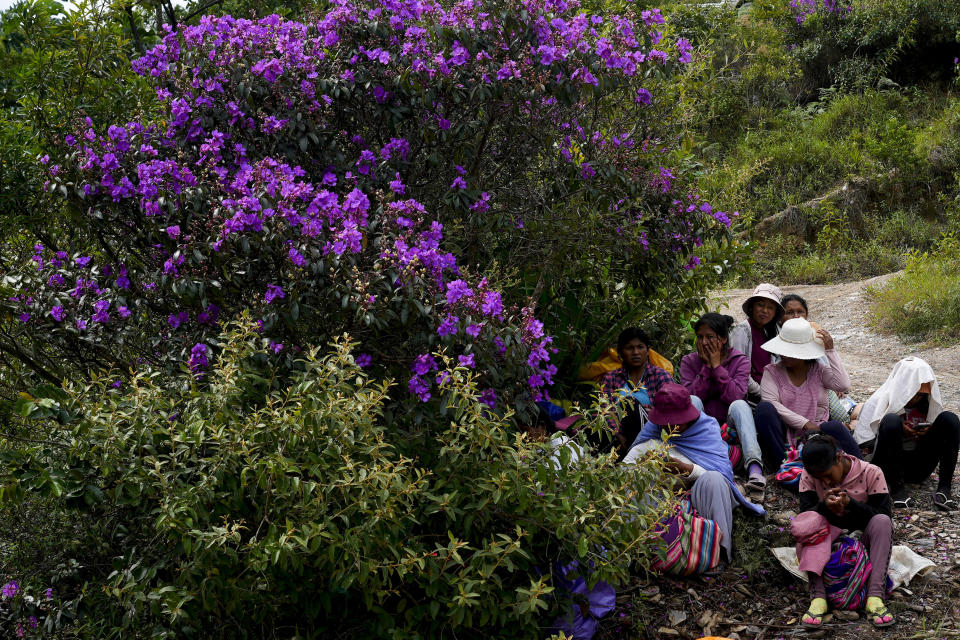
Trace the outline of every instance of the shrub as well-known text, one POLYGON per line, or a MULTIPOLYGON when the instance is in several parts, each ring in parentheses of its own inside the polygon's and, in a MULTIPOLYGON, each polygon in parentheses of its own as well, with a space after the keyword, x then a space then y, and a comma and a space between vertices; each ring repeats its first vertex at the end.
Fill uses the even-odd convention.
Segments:
POLYGON ((880 330, 896 334, 904 340, 933 340, 953 342, 960 336, 960 258, 960 242, 953 234, 944 236, 933 250, 926 252, 915 252, 909 256, 904 272, 895 276, 884 285, 867 289, 871 302, 871 323, 880 330))
MULTIPOLYGON (((651 532, 660 515, 649 505, 662 492, 657 465, 626 469, 604 457, 554 469, 544 445, 531 443, 482 403, 474 374, 440 353, 444 417, 436 421, 431 437, 415 445, 407 438, 411 417, 384 418, 389 383, 374 382, 356 364, 348 342, 338 342, 328 354, 309 349, 286 389, 270 391, 263 378, 270 355, 250 325, 224 338, 222 355, 207 371, 207 384, 169 391, 158 373, 139 373, 117 390, 107 377, 70 390, 70 399, 53 404, 73 416, 66 424, 49 422, 47 438, 65 449, 63 462, 52 462, 38 450, 23 451, 4 472, 8 492, 36 492, 61 497, 61 507, 89 513, 100 523, 90 535, 113 549, 112 567, 98 570, 104 591, 86 597, 83 627, 92 635, 231 637, 437 637, 445 630, 469 637, 538 637, 540 625, 568 603, 550 580, 554 563, 575 560, 594 569, 590 578, 622 582, 631 568, 643 568, 651 557, 651 532)), ((44 407, 25 399, 19 409, 30 416, 44 407)))
MULTIPOLYGON (((646 123, 656 87, 646 76, 665 76, 691 56, 687 40, 668 38, 659 11, 590 17, 566 2, 535 0, 518 7, 504 2, 462 4, 451 9, 372 2, 328 6, 315 22, 301 23, 273 16, 254 21, 220 16, 169 34, 134 66, 155 87, 158 111, 119 125, 82 121, 51 159, 44 155, 49 191, 66 197, 77 226, 45 243, 7 281, 17 288, 10 311, 43 342, 86 370, 142 364, 200 374, 217 352, 218 324, 249 308, 255 312, 281 366, 290 367, 303 345, 350 331, 373 366, 403 379, 409 404, 436 396, 431 352, 442 345, 473 361, 489 386, 488 402, 522 407, 552 383, 551 342, 533 310, 556 319, 560 330, 583 308, 623 314, 633 306, 605 295, 611 281, 648 295, 689 279, 704 240, 722 241, 731 218, 693 194, 646 123)), ((573 334, 572 352, 598 334, 573 334)))

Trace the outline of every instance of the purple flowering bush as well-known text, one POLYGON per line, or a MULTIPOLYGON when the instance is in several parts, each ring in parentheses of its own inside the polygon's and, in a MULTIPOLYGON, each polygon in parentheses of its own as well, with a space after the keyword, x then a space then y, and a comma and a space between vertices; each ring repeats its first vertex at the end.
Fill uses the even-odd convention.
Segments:
MULTIPOLYGON (((407 436, 414 417, 403 413, 390 420, 389 384, 372 380, 356 362, 354 343, 342 342, 303 353, 286 387, 263 394, 263 363, 273 355, 249 321, 243 328, 227 327, 219 358, 209 363, 202 387, 171 389, 158 374, 137 373, 120 389, 114 389, 108 376, 74 389, 58 408, 75 417, 65 423, 50 421, 44 437, 63 453, 53 463, 39 448, 25 451, 2 470, 5 487, 43 495, 89 517, 93 524, 79 551, 83 558, 109 555, 83 571, 89 587, 80 595, 78 622, 91 637, 136 637, 143 628, 173 637, 432 637, 455 632, 458 637, 543 638, 543 629, 571 606, 550 573, 560 560, 595 567, 589 579, 621 584, 654 557, 652 532, 662 514, 645 497, 667 492, 656 463, 635 468, 616 467, 608 457, 571 462, 568 449, 559 454, 560 468, 551 462, 551 446, 528 441, 507 419, 487 409, 470 354, 453 358, 433 353, 425 366, 448 401, 433 438, 417 443, 407 436)), ((591 422, 601 424, 603 417, 590 412, 591 422)))
MULTIPOLYGON (((17 273, 17 291, 10 301, 18 320, 59 348, 99 367, 147 365, 181 369, 197 377, 216 355, 222 322, 250 309, 267 343, 285 346, 273 354, 278 366, 291 367, 298 351, 349 331, 372 367, 402 378, 409 403, 437 398, 434 350, 471 357, 492 407, 542 397, 557 374, 550 331, 570 323, 570 295, 584 295, 579 308, 600 309, 600 328, 563 347, 574 351, 604 334, 613 322, 608 295, 583 294, 617 281, 631 283, 639 296, 651 296, 686 278, 703 263, 705 240, 724 237, 731 217, 695 196, 679 169, 670 167, 670 145, 657 137, 656 121, 646 121, 659 79, 691 59, 692 46, 685 38, 673 38, 656 9, 611 16, 578 12, 575 1, 531 0, 520 4, 466 0, 453 5, 372 1, 336 3, 310 21, 296 22, 273 16, 256 20, 210 17, 168 35, 134 64, 135 71, 156 87, 157 111, 125 123, 78 122, 63 157, 42 156, 51 193, 65 194, 78 225, 71 240, 37 244, 31 261, 17 273)), ((632 303, 620 300, 613 315, 620 317, 632 303)))

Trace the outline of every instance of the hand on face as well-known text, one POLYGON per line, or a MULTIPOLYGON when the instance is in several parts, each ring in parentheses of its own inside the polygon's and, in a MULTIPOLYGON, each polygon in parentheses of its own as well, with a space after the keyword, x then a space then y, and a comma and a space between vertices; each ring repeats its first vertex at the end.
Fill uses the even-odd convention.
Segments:
POLYGON ((722 364, 723 356, 723 343, 716 338, 703 340, 698 337, 696 345, 698 354, 703 362, 708 366, 712 368, 716 368, 722 364))

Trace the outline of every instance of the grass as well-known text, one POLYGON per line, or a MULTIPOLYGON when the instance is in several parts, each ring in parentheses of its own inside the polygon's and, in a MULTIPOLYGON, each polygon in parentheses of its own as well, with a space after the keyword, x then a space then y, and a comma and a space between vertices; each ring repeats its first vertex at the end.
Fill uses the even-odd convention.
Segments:
POLYGON ((949 343, 960 341, 960 238, 950 235, 944 237, 933 251, 913 254, 909 257, 904 272, 888 281, 884 286, 868 289, 871 324, 878 330, 895 334, 905 341, 925 341, 949 343))

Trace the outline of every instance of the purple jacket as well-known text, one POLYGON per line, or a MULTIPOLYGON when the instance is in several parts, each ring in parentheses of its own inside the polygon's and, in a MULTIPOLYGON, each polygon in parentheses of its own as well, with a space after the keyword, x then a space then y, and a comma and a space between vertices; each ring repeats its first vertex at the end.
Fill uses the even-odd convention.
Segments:
POLYGON ((681 382, 691 394, 699 397, 704 402, 704 412, 717 420, 721 424, 726 421, 729 407, 736 400, 745 399, 749 383, 751 362, 744 353, 731 348, 721 365, 712 369, 704 363, 696 352, 688 354, 682 358, 680 365, 680 376, 681 382))

